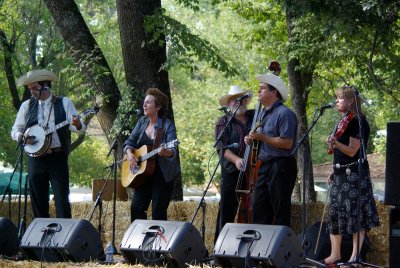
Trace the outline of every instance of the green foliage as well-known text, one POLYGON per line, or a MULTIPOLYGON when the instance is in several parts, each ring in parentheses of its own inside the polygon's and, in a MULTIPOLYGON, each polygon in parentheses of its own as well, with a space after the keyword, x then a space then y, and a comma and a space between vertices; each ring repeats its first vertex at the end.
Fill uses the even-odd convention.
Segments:
POLYGON ((237 70, 233 67, 221 56, 217 47, 206 40, 192 33, 190 29, 185 25, 177 20, 168 16, 164 15, 165 10, 161 10, 161 11, 151 16, 148 16, 145 21, 146 31, 153 33, 153 39, 149 42, 160 42, 163 36, 167 36, 168 48, 167 62, 164 64, 163 68, 168 69, 172 66, 180 66, 192 72, 198 70, 196 63, 200 61, 210 64, 211 68, 224 72, 228 76, 232 76, 238 74, 237 70))
POLYGON ((112 164, 113 160, 111 158, 107 160, 106 157, 108 150, 108 145, 104 139, 94 138, 95 137, 86 136, 85 141, 70 154, 69 159, 70 183, 73 184, 83 186, 91 186, 91 183, 94 178, 101 178, 103 175, 104 169, 108 164, 112 164))
MULTIPOLYGON (((208 161, 213 152, 214 136, 214 123, 222 114, 218 112, 218 98, 227 93, 230 85, 237 84, 246 89, 256 90, 255 74, 265 72, 269 61, 278 60, 282 66, 282 77, 286 82, 288 77, 286 70, 287 57, 300 59, 299 70, 313 71, 313 83, 306 93, 308 122, 311 123, 315 108, 335 100, 334 89, 345 83, 354 84, 372 104, 364 109, 372 128, 369 151, 384 151, 385 139, 378 130, 385 129, 387 122, 400 120, 400 94, 398 73, 400 69, 398 1, 354 0, 330 1, 222 0, 191 1, 185 0, 165 0, 159 13, 147 18, 146 29, 155 34, 153 42, 162 36, 167 36, 168 60, 163 67, 169 70, 174 112, 178 134, 184 185, 200 184, 209 179, 209 172, 218 160, 215 155, 208 161), (294 22, 293 35, 289 44, 286 23, 286 8, 298 15, 294 22)), ((85 79, 72 59, 73 53, 63 41, 42 1, 7 0, 1 2, 0 15, 0 27, 15 46, 13 60, 16 76, 21 75, 33 66, 50 68, 59 74, 60 80, 52 92, 72 98, 79 110, 83 110, 94 98, 92 84, 85 79), (33 51, 37 62, 31 61, 33 51)), ((137 108, 143 96, 135 95, 134 90, 126 86, 115 5, 115 1, 77 0, 79 7, 100 48, 106 57, 121 91, 121 101, 118 114, 137 108)), ((80 147, 71 154, 70 163, 71 182, 88 185, 92 179, 101 177, 102 168, 106 165, 107 143, 91 136, 80 147)), ((9 134, 16 112, 11 105, 4 72, 0 72, 1 115, 0 136, 4 141, 0 147, 0 159, 14 164, 17 154, 9 134)), ((331 156, 327 154, 325 139, 332 131, 339 115, 332 109, 326 111, 310 134, 313 163, 331 161, 331 156)), ((119 115, 113 127, 113 134, 121 126, 123 116, 119 115)), ((135 123, 135 117, 132 117, 124 134, 128 133, 135 123)), ((0 66, 4 66, 3 58, 0 58, 0 66)))
MULTIPOLYGON (((19 152, 15 150, 16 142, 12 141, 10 136, 11 128, 14 122, 15 116, 15 111, 12 106, 10 96, 7 94, 5 86, 0 87, 0 96, 1 100, 0 107, 0 115, 1 119, 0 130, 0 140, 2 140, 0 147, 0 161, 3 161, 5 163, 13 164, 16 162, 19 152)), ((0 80, 4 81, 3 72, 0 75, 0 80)))

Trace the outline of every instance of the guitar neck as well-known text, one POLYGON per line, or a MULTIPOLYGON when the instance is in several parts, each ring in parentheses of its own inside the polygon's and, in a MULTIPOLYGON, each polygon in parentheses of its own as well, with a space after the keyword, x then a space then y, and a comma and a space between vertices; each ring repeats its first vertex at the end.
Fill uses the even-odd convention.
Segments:
POLYGON ((157 148, 146 154, 140 157, 141 162, 142 161, 145 161, 157 154, 161 149, 161 147, 157 148))

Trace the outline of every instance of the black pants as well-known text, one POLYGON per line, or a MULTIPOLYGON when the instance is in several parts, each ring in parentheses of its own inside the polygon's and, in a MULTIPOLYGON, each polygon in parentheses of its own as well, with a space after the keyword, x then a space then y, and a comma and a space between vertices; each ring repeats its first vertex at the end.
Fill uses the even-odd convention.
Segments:
POLYGON ((133 194, 131 205, 131 223, 136 219, 147 219, 147 209, 152 201, 152 220, 167 220, 167 211, 170 201, 174 185, 174 181, 169 182, 165 182, 164 177, 157 163, 156 168, 154 174, 150 177, 148 177, 144 184, 136 189, 133 194))
POLYGON ((272 224, 290 226, 291 212, 291 195, 294 187, 297 174, 297 166, 295 158, 291 157, 283 157, 263 162, 260 167, 258 173, 258 177, 254 193, 254 200, 252 208, 253 215, 252 218, 254 224, 272 224))
POLYGON ((234 222, 237 213, 238 205, 238 198, 235 192, 239 175, 239 171, 231 173, 227 173, 223 168, 221 171, 222 179, 220 188, 220 192, 221 196, 219 204, 219 209, 217 217, 216 229, 215 233, 214 242, 216 241, 222 229, 226 223, 230 223, 234 222))
POLYGON ((34 217, 46 218, 50 217, 49 212, 49 182, 50 182, 54 195, 56 211, 56 218, 71 218, 71 208, 69 200, 69 185, 68 156, 62 152, 57 152, 37 158, 28 157, 28 175, 32 209, 33 209, 34 217))

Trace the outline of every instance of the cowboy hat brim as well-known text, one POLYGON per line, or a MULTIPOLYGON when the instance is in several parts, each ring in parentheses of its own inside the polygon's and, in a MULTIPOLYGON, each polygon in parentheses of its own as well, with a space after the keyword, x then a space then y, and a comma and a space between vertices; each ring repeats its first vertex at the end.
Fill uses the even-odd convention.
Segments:
MULTIPOLYGON (((229 103, 232 98, 238 98, 251 92, 249 91, 244 91, 244 92, 236 94, 230 95, 231 94, 222 95, 224 96, 220 97, 219 102, 221 106, 229 106, 229 103)), ((252 97, 249 97, 248 99, 248 103, 250 102, 252 97)))
POLYGON ((282 97, 282 100, 285 101, 288 99, 288 90, 283 81, 281 78, 273 74, 260 74, 256 76, 256 78, 257 80, 262 83, 268 84, 274 87, 278 90, 282 97))
POLYGON ((59 79, 58 78, 53 72, 45 70, 33 70, 31 71, 30 71, 26 74, 22 75, 17 81, 17 86, 24 86, 28 85, 32 83, 43 81, 56 81, 59 79))

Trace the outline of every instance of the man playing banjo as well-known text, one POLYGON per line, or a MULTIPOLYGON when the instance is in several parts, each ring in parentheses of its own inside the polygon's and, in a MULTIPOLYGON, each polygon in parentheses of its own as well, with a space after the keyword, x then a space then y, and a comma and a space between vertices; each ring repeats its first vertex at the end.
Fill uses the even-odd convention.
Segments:
POLYGON ((80 119, 76 116, 77 112, 72 101, 65 97, 56 97, 50 92, 51 82, 58 80, 57 76, 52 72, 45 70, 33 70, 20 77, 17 82, 17 86, 23 86, 30 90, 32 97, 21 104, 14 124, 11 131, 12 140, 21 141, 21 144, 28 155, 27 167, 31 201, 34 217, 49 218, 49 183, 50 181, 55 199, 56 214, 57 218, 71 218, 71 208, 69 200, 69 172, 67 160, 71 149, 71 131, 78 132, 84 132, 85 126, 80 119))

